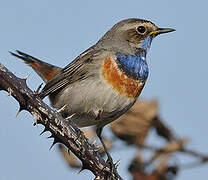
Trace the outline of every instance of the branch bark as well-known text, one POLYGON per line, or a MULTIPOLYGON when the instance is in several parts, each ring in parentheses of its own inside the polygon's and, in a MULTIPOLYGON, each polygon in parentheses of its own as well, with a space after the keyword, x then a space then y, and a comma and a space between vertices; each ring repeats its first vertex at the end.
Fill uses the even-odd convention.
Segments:
POLYGON ((45 128, 43 132, 47 131, 51 131, 51 138, 54 138, 54 142, 52 146, 57 143, 62 143, 80 159, 83 165, 81 170, 86 169, 90 170, 95 176, 95 180, 120 180, 122 179, 119 175, 115 169, 112 173, 108 164, 99 155, 96 151, 94 145, 89 144, 87 139, 84 135, 76 126, 71 124, 65 119, 56 111, 53 110, 38 97, 32 90, 28 88, 26 83, 26 79, 22 79, 17 77, 5 67, 0 63, 0 90, 6 91, 16 99, 19 103, 20 107, 19 111, 24 110, 30 112, 33 116, 35 120, 35 124, 42 124, 45 128))

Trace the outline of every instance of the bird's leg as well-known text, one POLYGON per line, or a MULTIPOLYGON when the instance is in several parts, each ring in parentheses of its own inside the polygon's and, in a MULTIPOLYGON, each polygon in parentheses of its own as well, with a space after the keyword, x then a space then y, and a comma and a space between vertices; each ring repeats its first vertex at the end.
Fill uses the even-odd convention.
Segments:
POLYGON ((111 168, 114 166, 112 158, 109 153, 106 147, 102 137, 101 135, 103 127, 99 128, 97 128, 96 131, 96 133, 101 142, 102 146, 103 145, 105 153, 106 153, 107 157, 108 157, 107 162, 108 163, 110 164, 111 168))

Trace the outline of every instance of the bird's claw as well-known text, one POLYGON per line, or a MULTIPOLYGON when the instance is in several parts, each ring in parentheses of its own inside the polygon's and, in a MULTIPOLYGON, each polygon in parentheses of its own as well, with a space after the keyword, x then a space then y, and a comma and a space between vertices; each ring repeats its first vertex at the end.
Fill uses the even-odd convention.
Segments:
POLYGON ((112 174, 116 173, 117 172, 116 168, 117 169, 114 163, 113 162, 113 158, 112 160, 111 156, 109 156, 106 162, 107 163, 109 168, 110 168, 110 171, 108 171, 112 174))
POLYGON ((106 167, 104 169, 108 172, 110 176, 108 177, 113 177, 115 178, 111 178, 114 179, 116 178, 114 177, 119 177, 118 173, 117 172, 117 161, 114 165, 112 158, 110 157, 109 156, 106 162, 106 167))

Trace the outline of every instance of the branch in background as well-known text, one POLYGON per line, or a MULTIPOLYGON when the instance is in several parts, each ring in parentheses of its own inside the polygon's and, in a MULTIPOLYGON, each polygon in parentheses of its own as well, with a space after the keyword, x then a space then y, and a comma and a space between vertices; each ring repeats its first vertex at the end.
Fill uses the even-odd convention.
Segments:
MULTIPOLYGON (((135 104, 127 113, 122 116, 116 121, 110 124, 110 128, 114 135, 118 138, 112 137, 106 140, 106 144, 109 144, 109 150, 118 151, 127 147, 131 148, 133 146, 138 149, 138 154, 131 162, 128 169, 132 176, 133 180, 173 180, 177 175, 179 171, 189 168, 193 168, 204 164, 208 162, 208 156, 186 148, 188 142, 188 138, 180 138, 175 135, 170 127, 160 119, 158 111, 158 105, 157 101, 153 100, 138 100, 135 104), (156 134, 155 135, 165 140, 163 144, 159 146, 154 146, 154 142, 149 142, 150 146, 145 144, 146 138, 150 130, 155 130, 156 134), (188 155, 193 158, 197 158, 196 161, 185 164, 178 164, 172 159, 176 157, 175 153, 183 153, 184 155, 188 155), (119 139, 126 142, 127 146, 121 148, 117 148, 114 143, 114 141, 119 139), (150 153, 148 158, 144 156, 143 152, 149 150, 150 153)), ((72 154, 68 155, 66 150, 63 146, 59 146, 60 151, 65 160, 71 168, 76 168, 81 166, 77 159, 72 154)), ((87 129, 85 132, 86 136, 90 138, 94 136, 95 132, 93 129, 87 129)))
POLYGON ((176 176, 178 171, 184 169, 196 167, 204 164, 208 162, 208 156, 186 148, 188 142, 188 138, 181 138, 177 137, 173 131, 159 116, 158 108, 159 109, 157 101, 153 100, 138 100, 135 104, 127 113, 122 116, 116 121, 110 124, 110 127, 115 136, 124 141, 130 146, 133 145, 138 148, 138 154, 132 161, 129 167, 129 171, 132 175, 133 179, 145 180, 148 179, 167 180, 171 179, 176 176), (145 145, 146 138, 151 130, 155 130, 156 134, 157 135, 167 141, 158 147, 153 146, 154 142, 150 142, 151 145, 145 145), (184 155, 188 155, 193 158, 197 158, 196 161, 185 164, 169 165, 173 164, 173 160, 175 153, 183 153, 184 155), (151 150, 149 158, 145 158, 141 151, 142 150, 146 151, 147 149, 151 150))
POLYGON ((82 164, 82 169, 87 169, 91 171, 95 176, 95 180, 102 179, 121 179, 117 172, 111 172, 109 165, 105 163, 104 159, 99 156, 95 149, 96 149, 94 145, 89 144, 87 139, 81 131, 75 126, 71 124, 62 117, 58 112, 53 110, 39 98, 33 93, 33 91, 28 88, 26 84, 26 79, 21 79, 17 77, 7 69, 0 63, 0 90, 6 91, 16 99, 19 103, 20 107, 19 111, 24 110, 30 112, 33 116, 35 120, 35 124, 41 124, 45 126, 44 132, 49 130, 51 133, 51 137, 55 139, 53 145, 59 142, 63 144, 71 151, 81 160, 82 164))
POLYGON ((139 147, 144 143, 151 127, 152 127, 153 121, 158 114, 158 104, 156 100, 146 101, 141 101, 141 100, 136 102, 132 108, 126 113, 110 124, 110 127, 115 136, 124 141, 129 145, 133 144, 139 147))

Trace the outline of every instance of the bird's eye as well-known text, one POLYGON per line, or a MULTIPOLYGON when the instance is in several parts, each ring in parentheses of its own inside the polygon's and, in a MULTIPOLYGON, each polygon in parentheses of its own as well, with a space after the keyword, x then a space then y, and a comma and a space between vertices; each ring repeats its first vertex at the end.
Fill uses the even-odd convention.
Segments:
POLYGON ((139 26, 137 29, 138 32, 142 34, 146 31, 146 28, 143 26, 139 26))

